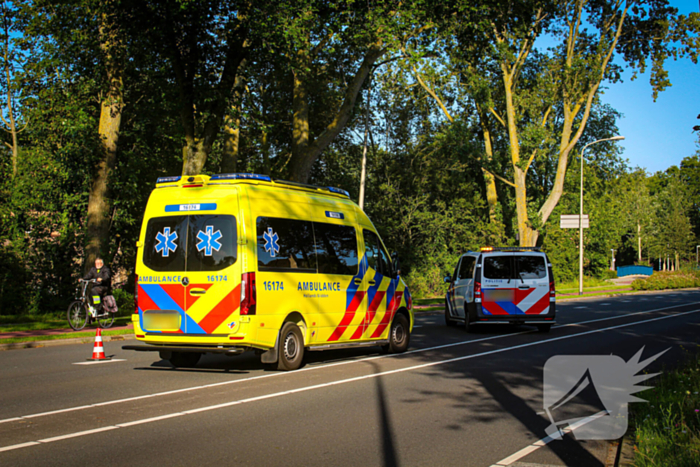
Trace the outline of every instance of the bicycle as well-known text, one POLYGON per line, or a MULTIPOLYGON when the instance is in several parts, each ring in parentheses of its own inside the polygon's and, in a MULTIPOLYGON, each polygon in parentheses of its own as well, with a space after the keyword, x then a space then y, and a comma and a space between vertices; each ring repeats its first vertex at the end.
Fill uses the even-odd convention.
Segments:
POLYGON ((94 306, 89 299, 87 293, 88 284, 96 282, 95 278, 81 282, 82 287, 79 285, 76 292, 76 300, 71 303, 68 308, 67 316, 69 324, 72 329, 77 331, 82 329, 87 325, 96 321, 101 328, 105 329, 111 327, 114 322, 114 314, 106 311, 101 303, 94 306))

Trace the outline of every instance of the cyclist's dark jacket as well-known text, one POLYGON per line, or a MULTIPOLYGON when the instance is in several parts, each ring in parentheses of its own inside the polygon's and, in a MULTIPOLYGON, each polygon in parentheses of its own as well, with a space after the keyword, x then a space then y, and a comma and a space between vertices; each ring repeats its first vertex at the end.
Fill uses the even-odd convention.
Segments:
POLYGON ((98 270, 94 265, 83 279, 86 280, 101 278, 101 282, 96 282, 92 288, 99 287, 100 289, 100 295, 102 295, 106 292, 111 288, 111 280, 112 274, 110 270, 107 266, 104 266, 98 270))

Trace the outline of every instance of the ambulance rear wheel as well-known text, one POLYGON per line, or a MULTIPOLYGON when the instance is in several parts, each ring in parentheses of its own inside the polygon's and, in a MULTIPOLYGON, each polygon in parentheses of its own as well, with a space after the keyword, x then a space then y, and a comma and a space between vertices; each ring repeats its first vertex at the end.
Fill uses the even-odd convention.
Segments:
POLYGON ((169 360, 171 364, 175 367, 190 368, 196 366, 201 356, 201 353, 183 352, 173 352, 169 360))
POLYGON ((383 347, 383 350, 387 351, 390 353, 400 353, 405 351, 408 347, 410 339, 409 323, 407 318, 402 313, 395 316, 392 322, 389 334, 389 344, 383 347))
POLYGON ((302 334, 299 328, 294 322, 286 322, 283 327, 280 336, 278 363, 277 369, 285 371, 290 371, 298 369, 301 366, 304 354, 304 343, 302 334))

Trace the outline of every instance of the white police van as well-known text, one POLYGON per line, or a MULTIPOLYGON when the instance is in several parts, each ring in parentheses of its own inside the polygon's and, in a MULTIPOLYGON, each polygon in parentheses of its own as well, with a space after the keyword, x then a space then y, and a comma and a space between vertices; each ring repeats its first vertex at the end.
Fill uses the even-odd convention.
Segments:
POLYGON ((484 247, 478 252, 470 251, 462 255, 452 276, 448 275, 444 280, 450 284, 445 300, 445 320, 447 325, 452 326, 462 322, 467 331, 476 323, 535 324, 540 332, 548 332, 555 321, 556 308, 555 287, 552 266, 545 253, 534 247, 484 247))

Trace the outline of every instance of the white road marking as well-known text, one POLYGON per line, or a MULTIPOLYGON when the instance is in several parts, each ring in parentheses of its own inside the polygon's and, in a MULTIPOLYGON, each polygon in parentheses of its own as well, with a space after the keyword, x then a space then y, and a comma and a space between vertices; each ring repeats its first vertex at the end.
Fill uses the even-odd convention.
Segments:
MULTIPOLYGON (((558 438, 554 438, 547 436, 534 443, 491 466, 492 467, 500 467, 509 466, 524 457, 528 455, 558 438)), ((566 428, 562 430, 566 433, 572 432, 588 423, 608 414, 608 410, 604 410, 598 413, 580 420, 570 425, 566 428)))
MULTIPOLYGON (((230 381, 226 381, 204 385, 161 392, 102 402, 27 415, 0 420, 0 424, 24 419, 28 419, 93 408, 176 394, 191 391, 246 382, 261 379, 286 375, 286 372, 261 375, 230 381)), ((420 349, 409 350, 401 354, 392 354, 375 356, 354 360, 346 360, 329 364, 323 364, 316 366, 308 366, 295 371, 297 373, 368 361, 385 358, 393 358, 404 355, 442 349, 457 346, 510 337, 535 332, 529 330, 515 333, 463 341, 420 349)), ((691 302, 667 307, 608 317, 554 326, 552 328, 561 328, 580 325, 661 311, 679 307, 700 304, 700 302, 691 302)))
POLYGON ((612 304, 610 303, 603 303, 599 305, 603 306, 608 306, 612 304))
POLYGON ((415 329, 416 328, 420 328, 424 326, 420 325, 416 325, 414 324, 413 328, 415 329))
POLYGON ((588 307, 586 306, 576 306, 578 307, 574 307, 574 309, 583 309, 588 307))
POLYGON ((444 360, 431 362, 393 370, 361 376, 325 383, 259 396, 199 408, 181 412, 176 412, 152 418, 138 420, 118 425, 112 425, 99 428, 36 441, 36 443, 28 442, 20 444, 2 447, 0 451, 8 451, 70 438, 84 436, 95 433, 168 419, 255 402, 325 388, 374 378, 402 373, 460 361, 491 355, 577 337, 622 328, 698 313, 700 309, 670 315, 594 330, 527 343, 444 360))
POLYGON ((125 359, 111 359, 107 360, 100 360, 94 361, 78 362, 72 364, 74 365, 90 365, 106 363, 128 361, 125 359))

